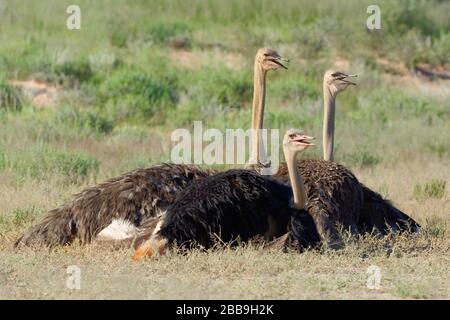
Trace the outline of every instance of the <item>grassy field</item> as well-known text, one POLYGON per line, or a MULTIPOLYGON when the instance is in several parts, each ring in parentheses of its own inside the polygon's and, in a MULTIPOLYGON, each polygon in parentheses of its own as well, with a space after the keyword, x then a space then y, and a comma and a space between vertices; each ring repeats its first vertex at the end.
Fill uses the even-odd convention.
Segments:
MULTIPOLYGON (((0 1, 0 201, 0 298, 51 298, 264 298, 287 299, 303 298, 450 299, 450 285, 450 81, 417 76, 414 71, 417 66, 450 73, 450 3, 446 1, 378 1, 382 14, 382 30, 369 31, 365 28, 367 1, 295 0, 282 1, 111 1, 78 1, 82 15, 81 30, 66 29, 67 8, 73 1, 0 1), (170 160, 170 132, 178 127, 191 129, 193 120, 202 120, 205 128, 249 128, 251 117, 253 55, 260 46, 272 47, 291 60, 289 70, 268 74, 265 126, 271 128, 299 127, 320 139, 322 128, 321 78, 325 70, 332 67, 359 74, 358 86, 338 96, 336 160, 348 166, 363 183, 383 194, 424 226, 421 235, 382 239, 348 239, 346 248, 337 252, 307 252, 303 254, 262 251, 257 245, 181 255, 172 254, 152 262, 132 263, 132 249, 114 249, 95 244, 86 247, 74 246, 50 251, 43 249, 12 250, 12 244, 18 235, 41 218, 50 209, 62 204, 85 187, 135 168, 170 160), (66 268, 72 264, 81 268, 81 290, 71 290, 66 287, 66 268), (367 268, 372 265, 380 267, 382 277, 380 290, 367 289, 367 268)), ((321 148, 317 147, 308 156, 321 157, 321 148)))

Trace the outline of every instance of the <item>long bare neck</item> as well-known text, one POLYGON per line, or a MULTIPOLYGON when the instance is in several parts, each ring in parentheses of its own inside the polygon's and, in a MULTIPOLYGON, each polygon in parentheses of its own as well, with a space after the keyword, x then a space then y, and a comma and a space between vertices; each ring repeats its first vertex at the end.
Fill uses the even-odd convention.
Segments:
POLYGON ((329 87, 325 84, 323 89, 324 95, 324 112, 323 135, 323 144, 324 160, 329 161, 333 160, 334 139, 335 123, 335 97, 330 91, 329 87))
POLYGON ((259 159, 260 146, 261 140, 260 131, 263 127, 263 121, 265 102, 266 80, 266 72, 259 63, 255 60, 254 67, 254 90, 253 94, 252 117, 252 150, 251 159, 259 159))
POLYGON ((296 209, 304 209, 306 205, 306 193, 303 179, 300 173, 297 162, 296 157, 298 153, 290 151, 287 147, 284 147, 284 152, 288 169, 289 176, 294 198, 294 205, 296 209))

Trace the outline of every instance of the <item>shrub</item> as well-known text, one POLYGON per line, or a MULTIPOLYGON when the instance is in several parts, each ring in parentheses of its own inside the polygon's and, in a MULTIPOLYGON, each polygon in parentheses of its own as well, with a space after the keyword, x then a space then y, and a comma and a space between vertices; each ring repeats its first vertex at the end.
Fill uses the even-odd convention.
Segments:
POLYGON ((23 107, 25 99, 20 89, 17 88, 8 84, 6 80, 0 77, 0 111, 20 111, 23 107))
POLYGON ((177 22, 173 23, 169 23, 165 22, 165 23, 158 22, 151 25, 148 30, 148 33, 152 41, 156 43, 164 43, 172 38, 177 37, 190 38, 191 30, 189 26, 183 23, 177 22))
POLYGON ((71 82, 84 82, 89 80, 93 76, 93 72, 91 68, 89 60, 86 58, 78 58, 80 59, 70 60, 60 64, 56 64, 53 69, 54 73, 61 77, 63 81, 67 79, 71 82))
POLYGON ((433 35, 438 31, 438 26, 426 15, 426 11, 424 7, 420 2, 412 0, 403 0, 397 10, 388 11, 385 19, 387 26, 387 30, 395 34, 404 34, 410 30, 415 29, 426 35, 433 35))
POLYGON ((105 82, 100 85, 99 92, 100 101, 112 108, 117 121, 124 118, 145 119, 150 119, 159 112, 164 112, 164 108, 170 108, 174 106, 178 100, 177 89, 177 78, 169 76, 156 77, 145 71, 122 69, 107 78, 105 82))
POLYGON ((445 155, 449 155, 450 153, 450 144, 442 142, 443 143, 437 142, 427 142, 426 144, 425 142, 425 147, 430 151, 436 154, 440 157, 442 157, 445 155))
POLYGON ((111 118, 108 113, 98 109, 87 110, 83 110, 72 106, 63 106, 56 111, 55 117, 56 123, 73 128, 75 128, 87 134, 95 133, 99 134, 103 134, 111 132, 114 126, 111 118))
POLYGON ((248 71, 231 71, 223 65, 218 67, 212 67, 204 68, 193 76, 182 82, 189 84, 189 87, 185 88, 190 98, 198 104, 203 106, 210 105, 218 105, 237 108, 243 107, 245 103, 251 103, 253 90, 252 77, 248 71))
POLYGON ((18 208, 13 211, 12 216, 12 222, 15 226, 19 227, 24 225, 24 224, 28 222, 33 215, 34 209, 34 207, 30 208, 18 208))

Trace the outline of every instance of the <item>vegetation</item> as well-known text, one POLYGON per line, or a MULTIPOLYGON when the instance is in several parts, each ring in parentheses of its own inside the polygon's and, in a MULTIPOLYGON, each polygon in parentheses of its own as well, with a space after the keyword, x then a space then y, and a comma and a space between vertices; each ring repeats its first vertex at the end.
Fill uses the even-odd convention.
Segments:
MULTIPOLYGON (((266 0, 194 1, 172 0, 78 1, 82 14, 81 30, 68 30, 65 25, 66 7, 74 3, 68 0, 17 1, 0 4, 0 179, 0 282, 7 273, 6 285, 0 286, 0 297, 136 297, 126 286, 109 287, 118 270, 153 276, 138 284, 138 288, 160 288, 141 297, 168 297, 172 290, 164 287, 168 278, 179 279, 177 297, 226 297, 289 298, 293 297, 446 298, 450 297, 448 266, 450 195, 446 190, 450 179, 448 164, 450 160, 450 94, 448 81, 414 77, 414 66, 425 65, 434 70, 450 72, 450 1, 380 0, 383 29, 371 31, 365 28, 366 10, 371 1, 291 0, 279 2, 266 0), (318 138, 317 148, 308 150, 308 157, 321 157, 322 113, 322 78, 324 70, 333 67, 359 74, 358 85, 347 90, 337 99, 336 160, 348 166, 364 184, 390 197, 398 206, 426 227, 420 238, 393 240, 350 239, 344 252, 295 254, 265 253, 254 247, 178 256, 172 255, 157 262, 137 266, 129 263, 130 251, 99 253, 98 247, 61 249, 54 252, 12 251, 11 245, 20 232, 53 208, 62 204, 84 188, 134 168, 170 160, 170 132, 178 127, 191 128, 193 120, 202 120, 204 128, 249 128, 251 119, 253 56, 260 46, 272 47, 291 60, 288 69, 268 74, 267 101, 265 128, 300 127, 318 138), (76 263, 86 266, 89 279, 85 292, 72 293, 63 288, 64 266, 76 263), (386 281, 382 291, 368 291, 365 286, 366 267, 371 264, 380 264, 386 281), (212 287, 204 288, 205 279, 211 280, 211 274, 215 275, 212 287), (30 286, 19 287, 17 280, 30 286), (46 276, 32 280, 37 273, 46 276), (355 268, 361 272, 354 277, 355 268)), ((138 276, 122 283, 137 283, 138 276)))
POLYGON ((446 182, 445 180, 438 179, 434 179, 430 181, 423 184, 416 184, 414 187, 414 195, 416 199, 421 200, 429 198, 439 198, 437 199, 443 198, 445 194, 446 182))

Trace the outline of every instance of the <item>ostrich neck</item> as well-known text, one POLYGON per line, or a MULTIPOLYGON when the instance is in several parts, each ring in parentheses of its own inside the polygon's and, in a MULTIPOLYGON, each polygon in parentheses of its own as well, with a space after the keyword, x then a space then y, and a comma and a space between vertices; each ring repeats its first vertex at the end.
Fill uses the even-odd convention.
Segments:
POLYGON ((324 160, 329 161, 333 160, 334 139, 335 121, 335 96, 331 92, 328 86, 324 85, 324 112, 323 135, 323 144, 324 160))
POLYGON ((288 171, 294 199, 294 205, 296 209, 304 209, 306 205, 306 193, 303 179, 300 173, 297 162, 296 157, 299 152, 293 152, 289 150, 289 149, 285 147, 284 152, 288 168, 288 171))
POLYGON ((252 117, 252 151, 251 158, 259 160, 259 156, 261 139, 261 131, 260 131, 263 127, 263 121, 265 101, 266 81, 266 71, 264 70, 259 62, 255 61, 254 68, 254 90, 253 94, 252 117))

